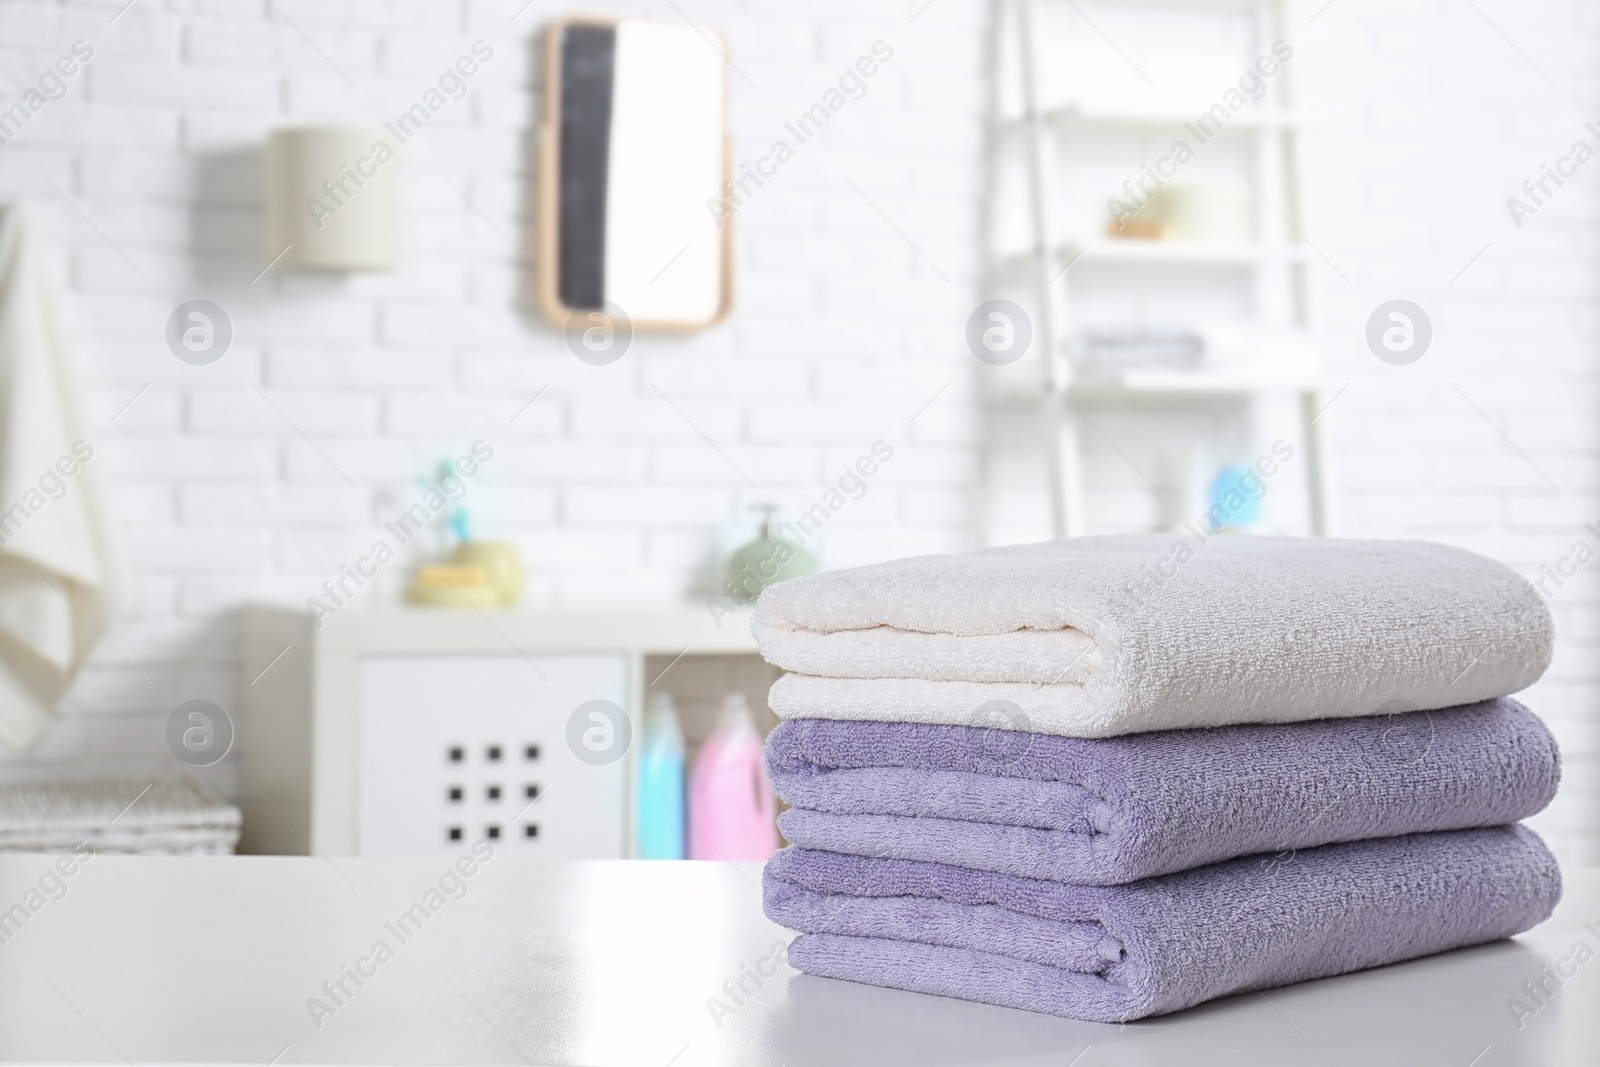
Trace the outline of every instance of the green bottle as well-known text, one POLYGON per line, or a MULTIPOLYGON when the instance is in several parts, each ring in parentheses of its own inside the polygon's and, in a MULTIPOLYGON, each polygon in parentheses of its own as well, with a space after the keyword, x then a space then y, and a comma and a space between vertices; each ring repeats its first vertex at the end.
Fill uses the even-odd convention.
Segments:
POLYGON ((775 504, 756 505, 763 513, 759 537, 738 549, 728 561, 728 592, 742 600, 754 599, 767 587, 777 582, 814 573, 816 569, 816 559, 802 547, 777 536, 775 530, 775 504))

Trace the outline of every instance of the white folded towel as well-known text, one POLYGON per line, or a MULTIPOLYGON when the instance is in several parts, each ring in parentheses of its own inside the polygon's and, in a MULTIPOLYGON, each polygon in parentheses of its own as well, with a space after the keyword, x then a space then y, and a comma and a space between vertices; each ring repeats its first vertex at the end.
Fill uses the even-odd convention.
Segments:
POLYGON ((77 402, 75 385, 56 328, 45 277, 20 204, 0 205, 0 467, 0 743, 19 749, 29 746, 51 721, 51 713, 99 638, 112 610, 115 570, 108 524, 77 402))
POLYGON ((191 854, 232 853, 237 845, 242 819, 240 810, 203 785, 189 778, 175 780, 88 782, 47 782, 0 785, 0 852, 68 852, 84 844, 100 853, 191 854))
POLYGON ((751 628, 767 660, 791 672, 775 683, 768 701, 778 716, 972 724, 1086 737, 1246 722, 1285 722, 1452 706, 1514 693, 1538 679, 1550 662, 1554 627, 1546 604, 1530 583, 1504 565, 1458 548, 1430 543, 1217 536, 1200 548, 1166 534, 1079 538, 947 556, 927 556, 826 573, 776 584, 762 594, 751 628))

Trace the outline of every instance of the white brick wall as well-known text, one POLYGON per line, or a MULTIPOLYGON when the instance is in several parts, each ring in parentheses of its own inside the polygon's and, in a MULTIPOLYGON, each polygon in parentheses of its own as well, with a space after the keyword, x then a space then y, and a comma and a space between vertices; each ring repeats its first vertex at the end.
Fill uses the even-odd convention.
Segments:
MULTIPOLYGON (((943 2, 910 23, 919 5, 899 0, 804 4, 679 0, 683 13, 721 28, 744 75, 733 77, 733 123, 743 150, 758 154, 879 38, 896 52, 868 87, 738 213, 740 313, 722 329, 682 340, 638 336, 625 360, 608 368, 581 364, 531 307, 527 266, 537 30, 571 5, 515 2, 297 2, 244 3, 143 0, 109 23, 118 5, 16 2, 0 6, 0 102, 7 104, 78 38, 90 42, 95 58, 0 154, 0 196, 25 198, 38 209, 131 571, 128 605, 66 702, 61 723, 30 755, 5 757, 0 776, 179 769, 162 740, 166 715, 185 698, 236 703, 233 609, 247 597, 300 603, 363 548, 441 460, 481 436, 497 449, 468 497, 480 533, 519 540, 530 568, 529 601, 566 604, 679 599, 703 585, 707 561, 756 499, 808 503, 877 437, 896 442, 896 460, 826 536, 829 559, 841 562, 977 542, 968 507, 975 441, 958 430, 971 394, 959 327, 977 275, 984 8, 971 0, 943 2), (396 272, 343 277, 266 275, 259 165, 263 135, 274 126, 323 118, 389 119, 480 37, 495 49, 464 100, 453 102, 403 151, 403 264, 396 272), (236 331, 228 357, 210 367, 188 367, 167 352, 162 333, 173 306, 199 296, 223 305, 236 331), (850 179, 951 279, 946 283, 844 181, 850 179), (949 381, 951 385, 908 440, 906 421, 949 381), (705 444, 704 432, 755 488, 705 444)), ((677 19, 671 7, 640 2, 590 5, 594 10, 677 19)), ((374 583, 374 598, 394 599, 398 573, 374 583)), ((238 788, 230 761, 211 773, 227 792, 238 788)))
MULTIPOLYGON (((142 0, 109 24, 119 4, 11 1, 0 8, 0 103, 8 103, 78 38, 94 45, 95 60, 0 153, 0 194, 37 205, 131 567, 127 606, 38 750, 0 764, 0 775, 176 770, 161 740, 165 715, 185 698, 235 702, 233 607, 249 596, 301 601, 356 552, 442 457, 483 436, 497 447, 470 499, 481 533, 518 539, 530 565, 529 600, 565 604, 681 598, 704 580, 705 561, 753 499, 808 503, 876 437, 894 442, 896 456, 825 533, 827 559, 842 564, 1040 533, 1039 467, 1022 456, 986 464, 981 441, 1008 428, 987 414, 961 331, 982 271, 988 4, 916 0, 677 0, 679 9, 726 32, 735 62, 733 122, 743 155, 757 154, 877 38, 892 44, 895 59, 739 213, 740 312, 723 328, 687 339, 638 338, 625 360, 604 369, 580 364, 530 307, 524 251, 536 78, 533 33, 571 5, 515 0, 275 0, 292 25, 261 0, 142 0), (479 37, 496 50, 471 87, 404 150, 404 263, 389 274, 263 277, 260 143, 276 124, 393 115, 479 37), (235 346, 220 364, 191 368, 165 350, 163 326, 175 304, 199 296, 222 303, 234 321, 235 346), (317 443, 337 472, 275 414, 252 384, 317 443), (847 178, 914 243, 911 249, 846 182, 847 178), (547 383, 548 391, 512 425, 509 417, 547 383), (700 439, 698 426, 757 489, 700 439)), ((1540 69, 1535 72, 1469 4, 1338 0, 1315 17, 1320 1, 1296 9, 1291 36, 1308 115, 1313 237, 1350 283, 1323 272, 1326 337, 1339 375, 1358 380, 1331 410, 1347 534, 1443 538, 1499 556, 1533 576, 1600 514, 1593 343, 1595 163, 1521 231, 1511 226, 1503 200, 1576 137, 1594 105, 1597 5, 1588 2, 1529 8, 1488 0, 1478 6, 1540 69), (1435 321, 1434 351, 1412 368, 1379 365, 1361 342, 1367 314, 1393 295, 1417 300, 1435 321), (1498 426, 1558 488, 1553 490, 1495 431, 1498 426)), ((1595 654, 1600 643, 1600 590, 1586 573, 1554 597, 1562 643, 1556 666, 1530 698, 1558 729, 1568 755, 1568 787, 1543 824, 1566 856, 1599 856, 1595 654)), ((1132 525, 1144 516, 1143 488, 1109 451, 1091 441, 1089 478, 1099 526, 1132 525)), ((641 1, 590 8, 675 19, 672 9, 641 1)), ((385 576, 372 596, 393 599, 397 577, 385 576)), ((213 779, 232 792, 235 772, 225 763, 213 779)))
MULTIPOLYGON (((1534 579, 1585 534, 1583 523, 1600 520, 1600 388, 1594 367, 1600 290, 1594 234, 1600 162, 1591 162, 1519 230, 1505 202, 1581 136, 1600 147, 1583 122, 1600 117, 1594 82, 1600 43, 1600 7, 1593 3, 1522 6, 1497 1, 1463 5, 1444 0, 1306 0, 1291 4, 1287 36, 1296 53, 1283 75, 1293 78, 1307 126, 1305 146, 1310 239, 1333 266, 1319 270, 1322 333, 1334 383, 1352 382, 1324 417, 1331 428, 1342 535, 1446 540, 1502 559, 1534 579), (1394 368, 1377 360, 1364 343, 1366 320, 1378 305, 1394 297, 1414 300, 1428 312, 1436 332, 1430 352, 1414 365, 1394 368)), ((1559 646, 1551 672, 1524 698, 1556 731, 1565 759, 1563 789, 1552 807, 1534 821, 1564 860, 1600 862, 1600 671, 1600 564, 1592 564, 1552 596, 1559 646)), ((1000 462, 990 461, 990 536, 1006 542, 1046 535, 1037 487, 1043 464, 1021 450, 1027 435, 998 424, 1000 462)), ((1151 497, 1124 457, 1094 431, 1084 432, 1092 531, 1124 529, 1149 520, 1151 497)), ((1147 472, 1176 439, 1175 430, 1097 412, 1098 428, 1147 472)), ((1077 5, 1106 32, 1136 5, 1077 5)), ((1288 501, 1301 488, 1286 481, 1268 494, 1288 501)), ((1129 31, 1123 49, 1142 60, 1140 36, 1129 31)), ((1127 74, 1122 58, 1105 52, 1113 73, 1127 74)), ((1169 85, 1161 68, 1149 69, 1155 83, 1169 85)))
MULTIPOLYGON (((1600 47, 1600 7, 1591 2, 1527 5, 1485 0, 1474 7, 1436 0, 1398 4, 1339 0, 1307 26, 1319 3, 1302 5, 1295 60, 1314 123, 1309 153, 1318 246, 1350 281, 1323 272, 1327 338, 1341 380, 1358 379, 1332 410, 1346 532, 1364 536, 1438 538, 1501 558, 1535 579, 1600 517, 1600 427, 1595 355, 1599 290, 1594 232, 1600 165, 1592 162, 1519 231, 1505 201, 1582 136, 1584 121, 1600 117, 1594 81, 1600 47), (1362 341, 1366 318, 1379 303, 1398 296, 1418 302, 1435 324, 1433 349, 1413 366, 1391 368, 1370 357, 1362 341)), ((1600 583, 1585 571, 1551 598, 1559 635, 1555 665, 1524 698, 1557 732, 1565 758, 1563 790, 1549 811, 1534 821, 1566 860, 1600 861, 1600 730, 1595 712, 1600 644, 1600 583)))

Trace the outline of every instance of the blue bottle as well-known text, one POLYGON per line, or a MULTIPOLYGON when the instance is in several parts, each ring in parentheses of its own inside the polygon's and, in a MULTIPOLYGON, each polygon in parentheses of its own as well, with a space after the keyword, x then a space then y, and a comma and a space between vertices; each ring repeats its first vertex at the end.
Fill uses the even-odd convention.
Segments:
POLYGON ((655 693, 649 699, 644 724, 637 788, 638 856, 645 859, 685 859, 685 746, 683 734, 670 693, 655 693))
POLYGON ((1266 483, 1253 467, 1231 464, 1220 471, 1211 485, 1211 508, 1207 520, 1218 529, 1241 530, 1258 525, 1262 520, 1261 499, 1266 490, 1266 483))

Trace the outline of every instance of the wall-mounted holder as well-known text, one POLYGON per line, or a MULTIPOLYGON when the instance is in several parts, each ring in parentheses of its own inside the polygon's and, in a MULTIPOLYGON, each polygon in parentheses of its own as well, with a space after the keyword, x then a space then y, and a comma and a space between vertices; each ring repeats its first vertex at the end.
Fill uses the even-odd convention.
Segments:
POLYGON ((267 153, 267 256, 281 268, 340 271, 390 269, 398 263, 398 163, 394 138, 380 127, 344 125, 278 129, 270 135, 267 153))

